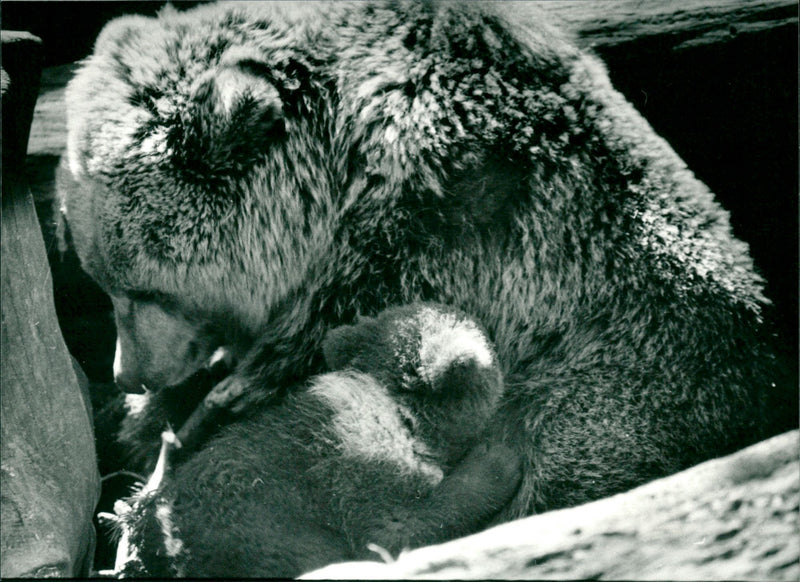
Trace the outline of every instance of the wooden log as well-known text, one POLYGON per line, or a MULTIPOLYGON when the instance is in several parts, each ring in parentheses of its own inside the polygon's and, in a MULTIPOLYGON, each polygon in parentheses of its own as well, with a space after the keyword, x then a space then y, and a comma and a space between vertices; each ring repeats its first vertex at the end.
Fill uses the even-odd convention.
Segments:
POLYGON ((91 518, 100 492, 88 395, 83 393, 57 321, 53 301, 52 279, 31 194, 21 175, 25 147, 38 81, 38 41, 28 35, 23 42, 6 43, 8 36, 3 34, 4 89, 3 94, 3 130, 14 137, 3 144, 2 224, 0 228, 2 311, 0 355, 0 435, 0 522, 0 577, 86 576, 90 571, 95 536, 91 518))
POLYGON ((645 580, 797 580, 800 576, 800 547, 798 543, 798 505, 800 501, 799 431, 791 431, 724 458, 713 460, 622 494, 574 508, 551 512, 505 524, 475 535, 441 545, 419 549, 400 556, 395 563, 358 562, 333 565, 305 575, 304 579, 622 579, 645 580))
POLYGON ((662 49, 680 50, 704 45, 725 43, 734 37, 797 24, 797 3, 792 0, 617 0, 611 2, 594 2, 577 0, 554 0, 541 3, 542 7, 562 20, 566 28, 573 31, 585 46, 599 49, 657 42, 662 49))

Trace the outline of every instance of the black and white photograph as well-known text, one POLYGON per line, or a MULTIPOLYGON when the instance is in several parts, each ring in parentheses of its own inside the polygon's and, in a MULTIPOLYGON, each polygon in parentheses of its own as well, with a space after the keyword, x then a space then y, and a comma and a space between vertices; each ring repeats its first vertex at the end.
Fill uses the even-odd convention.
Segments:
POLYGON ((0 401, 0 579, 29 578, 782 580, 800 579, 800 405, 798 397, 798 2, 791 0, 433 0, 111 1, 2 0, 2 151, 0 401))

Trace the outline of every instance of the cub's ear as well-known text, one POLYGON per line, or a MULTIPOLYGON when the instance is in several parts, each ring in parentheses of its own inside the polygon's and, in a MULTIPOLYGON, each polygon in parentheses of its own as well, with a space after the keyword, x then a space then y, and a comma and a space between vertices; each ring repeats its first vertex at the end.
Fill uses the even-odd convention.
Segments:
POLYGON ((379 340, 379 335, 374 322, 372 319, 362 321, 355 325, 347 325, 334 328, 327 333, 322 345, 324 357, 328 368, 333 371, 346 369, 352 367, 360 361, 367 352, 371 351, 379 340))

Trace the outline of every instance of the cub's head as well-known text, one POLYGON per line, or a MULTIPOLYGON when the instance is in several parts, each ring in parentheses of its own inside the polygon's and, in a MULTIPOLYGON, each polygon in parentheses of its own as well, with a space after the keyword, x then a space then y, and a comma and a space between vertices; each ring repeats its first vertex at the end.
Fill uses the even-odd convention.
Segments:
POLYGON ((330 331, 322 344, 326 362, 332 370, 353 370, 371 375, 388 388, 391 394, 413 412, 413 432, 437 450, 447 451, 445 459, 455 459, 472 445, 495 410, 504 387, 502 377, 491 342, 479 323, 462 312, 439 304, 422 303, 386 310, 375 318, 364 318, 354 325, 338 327, 330 331))

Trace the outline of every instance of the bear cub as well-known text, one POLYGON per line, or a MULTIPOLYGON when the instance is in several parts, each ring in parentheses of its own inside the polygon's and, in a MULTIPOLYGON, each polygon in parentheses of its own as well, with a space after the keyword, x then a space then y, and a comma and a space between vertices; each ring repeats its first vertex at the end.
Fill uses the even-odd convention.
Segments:
POLYGON ((230 426, 167 476, 159 489, 136 496, 120 521, 129 547, 123 574, 156 576, 291 577, 337 561, 376 558, 375 545, 391 553, 472 533, 485 525, 514 495, 521 479, 520 462, 504 443, 478 444, 503 392, 503 381, 493 348, 481 326, 463 313, 441 305, 422 303, 385 310, 377 317, 333 329, 327 335, 322 348, 330 372, 312 378, 305 387, 291 392, 282 403, 266 407, 246 420, 230 426))

